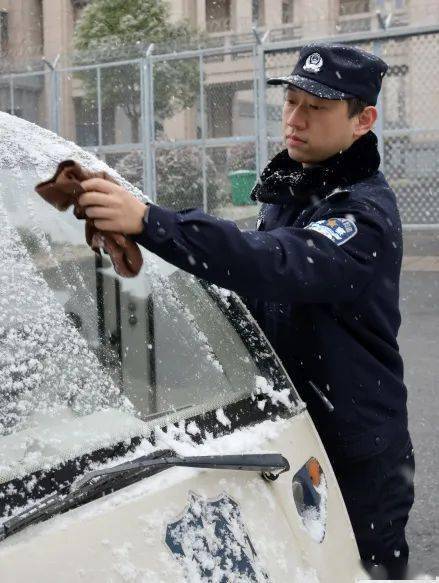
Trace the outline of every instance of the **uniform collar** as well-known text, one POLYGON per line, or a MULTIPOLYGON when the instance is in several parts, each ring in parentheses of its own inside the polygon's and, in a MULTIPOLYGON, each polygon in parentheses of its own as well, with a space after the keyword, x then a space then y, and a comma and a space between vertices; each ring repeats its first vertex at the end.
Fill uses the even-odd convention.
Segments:
POLYGON ((273 204, 286 204, 295 201, 305 204, 326 198, 347 196, 351 185, 372 176, 378 169, 380 164, 380 157, 377 145, 377 136, 371 131, 357 140, 346 150, 336 154, 315 166, 303 168, 302 164, 290 158, 286 149, 279 153, 271 160, 262 173, 260 181, 255 186, 251 194, 251 199, 273 204))

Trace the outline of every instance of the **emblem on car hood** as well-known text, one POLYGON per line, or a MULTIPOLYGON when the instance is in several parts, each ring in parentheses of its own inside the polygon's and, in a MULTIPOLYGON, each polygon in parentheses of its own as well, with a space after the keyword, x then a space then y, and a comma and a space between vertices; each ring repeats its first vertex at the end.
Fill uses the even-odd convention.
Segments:
POLYGON ((173 554, 183 566, 187 576, 196 570, 200 581, 216 581, 223 583, 233 580, 251 583, 269 583, 269 577, 260 566, 255 549, 245 528, 241 515, 239 505, 225 493, 215 500, 208 500, 197 494, 190 491, 189 498, 189 504, 181 518, 167 525, 165 541, 173 554))

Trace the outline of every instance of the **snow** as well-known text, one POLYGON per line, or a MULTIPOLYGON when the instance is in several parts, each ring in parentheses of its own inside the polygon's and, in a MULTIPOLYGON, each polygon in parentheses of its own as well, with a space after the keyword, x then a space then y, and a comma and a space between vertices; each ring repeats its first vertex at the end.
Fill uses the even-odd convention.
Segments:
MULTIPOLYGON (((0 440, 0 482, 6 482, 15 478, 26 476, 42 468, 54 467, 67 460, 76 458, 90 451, 106 447, 110 447, 115 443, 128 440, 136 436, 149 435, 148 425, 131 414, 115 409, 104 410, 80 417, 75 417, 69 409, 65 407, 58 410, 56 416, 40 413, 34 413, 33 426, 19 432, 4 436, 0 440)), ((32 490, 35 483, 35 479, 32 475, 25 487, 32 490)))
MULTIPOLYGON (((83 226, 67 213, 63 214, 50 208, 33 193, 35 183, 52 175, 59 161, 70 157, 92 170, 106 170, 137 197, 143 196, 101 162, 74 145, 43 129, 6 114, 0 114, 0 163, 3 167, 0 179, 0 481, 31 475, 24 486, 29 494, 26 507, 31 506, 38 483, 32 472, 52 468, 67 460, 138 435, 147 437, 154 430, 154 445, 146 439, 130 454, 105 464, 109 466, 160 450, 171 449, 181 456, 247 453, 270 450, 270 442, 285 430, 286 421, 267 421, 215 439, 209 433, 199 446, 195 442, 201 433, 196 421, 168 425, 166 431, 162 429, 163 419, 146 422, 140 420, 138 411, 118 386, 115 378, 99 360, 91 344, 83 337, 65 312, 64 305, 73 298, 92 314, 96 299, 89 291, 83 272, 72 267, 70 273, 65 272, 62 263, 84 257, 93 265, 94 257, 83 241, 83 226), (43 276, 50 269, 62 284, 54 291, 43 276), (27 229, 32 246, 23 244, 23 229, 27 229)), ((174 267, 149 257, 140 276, 130 281, 118 280, 122 292, 130 292, 136 299, 147 282, 154 295, 154 309, 164 306, 172 324, 177 313, 186 323, 184 342, 191 343, 193 360, 202 359, 209 373, 200 385, 204 391, 196 403, 197 407, 205 406, 204 399, 216 399, 216 420, 222 428, 230 429, 231 422, 224 410, 225 402, 232 402, 243 389, 256 400, 251 406, 264 410, 267 404, 282 405, 292 412, 294 408, 289 389, 275 390, 272 382, 255 373, 256 366, 245 349, 233 351, 240 373, 230 383, 209 330, 200 325, 197 310, 181 296, 174 267), (221 392, 218 379, 227 379, 227 400, 221 392)), ((187 477, 197 477, 202 470, 187 468, 174 468, 147 480, 143 480, 93 504, 86 505, 50 521, 27 529, 20 535, 32 537, 41 529, 50 532, 67 529, 79 517, 95 517, 151 492, 161 492, 169 485, 178 484, 187 477)), ((122 581, 157 581, 157 575, 136 565, 131 543, 111 549, 112 565, 122 581)), ((226 500, 220 509, 227 516, 236 544, 228 550, 236 558, 247 546, 242 520, 235 507, 226 500)), ((209 566, 216 577, 234 581, 228 564, 213 564, 208 552, 197 561, 209 566)), ((224 306, 229 306, 231 292, 216 287, 224 306)), ((182 542, 197 547, 197 533, 193 533, 182 542)), ((207 506, 198 500, 200 516, 209 518, 207 506)), ((254 561, 258 581, 266 581, 262 568, 254 561)), ((188 276, 181 284, 188 294, 192 280, 188 276)), ((280 548, 276 541, 266 541, 274 553, 280 548)), ((209 545, 218 545, 214 532, 210 532, 209 545)), ((154 517, 157 524, 163 525, 163 512, 154 517)), ((256 496, 261 481, 258 476, 253 485, 256 496)), ((144 353, 156 345, 144 343, 144 353)), ((185 562, 184 568, 189 572, 194 563, 185 562)), ((152 533, 149 520, 144 531, 152 533)), ((90 469, 98 469, 102 465, 95 462, 90 469)), ((13 516, 19 510, 6 508, 13 516)), ((171 325, 173 342, 177 332, 171 325)), ((103 274, 113 270, 104 267, 103 274)))
POLYGON ((273 405, 281 404, 291 411, 293 404, 290 399, 290 389, 275 390, 270 382, 264 377, 257 375, 255 379, 256 383, 255 395, 266 395, 273 405))
POLYGON ((193 436, 200 434, 200 430, 197 425, 195 421, 192 421, 188 423, 186 427, 186 432, 190 434, 191 435, 195 435, 193 436))
POLYGON ((304 527, 311 537, 311 538, 317 542, 321 542, 324 538, 326 525, 327 513, 327 498, 328 494, 327 483, 324 474, 321 474, 321 483, 317 486, 313 486, 320 496, 320 503, 318 509, 314 507, 306 507, 301 516, 304 527))
POLYGON ((97 171, 104 170, 114 177, 126 188, 136 196, 145 200, 149 200, 138 189, 134 189, 131 185, 107 165, 72 142, 58 136, 52 132, 41 127, 6 113, 0 111, 0 157, 2 169, 9 169, 19 178, 23 171, 23 167, 34 168, 41 180, 50 178, 60 161, 64 159, 74 159, 91 170, 97 171))
POLYGON ((91 170, 105 170, 116 178, 137 197, 143 196, 103 163, 77 146, 40 127, 5 113, 0 114, 0 334, 2 341, 0 352, 0 436, 15 432, 36 423, 36 413, 53 414, 68 403, 73 415, 81 415, 111 407, 132 412, 132 406, 119 390, 65 313, 58 297, 40 274, 35 262, 39 260, 41 269, 52 269, 64 287, 64 297, 79 300, 85 309, 90 308, 94 299, 88 290, 81 272, 77 270, 67 279, 60 262, 69 257, 74 259, 79 251, 79 244, 84 244, 83 225, 67 213, 63 214, 48 206, 33 191, 34 184, 50 177, 61 160, 68 158, 76 160, 91 170), (59 244, 67 242, 72 246, 67 248, 59 244), (27 238, 29 244, 23 245, 23 237, 27 238))
POLYGON ((157 578, 157 573, 147 568, 140 568, 135 565, 132 557, 130 556, 133 551, 133 543, 126 542, 118 548, 110 549, 113 557, 113 568, 117 574, 121 577, 122 581, 128 583, 136 583, 140 581, 156 582, 161 580, 157 578))
MULTIPOLYGON (((60 161, 67 158, 76 160, 90 170, 106 170, 134 195, 145 200, 144 196, 94 156, 47 130, 5 113, 0 113, 0 335, 0 436, 36 429, 39 423, 50 424, 50 418, 62 418, 66 409, 73 419, 99 411, 113 408, 135 414, 132 404, 120 391, 113 378, 101 364, 88 343, 65 314, 64 308, 71 301, 79 303, 84 311, 82 318, 84 326, 91 325, 86 314, 95 314, 95 298, 90 292, 81 270, 72 268, 68 274, 62 264, 66 258, 75 260, 84 254, 89 262, 94 262, 93 254, 84 243, 83 225, 69 213, 60 213, 42 201, 33 191, 35 183, 51 176, 60 161), (44 269, 51 269, 60 282, 60 289, 52 290, 41 274, 44 269), (25 228, 32 245, 24 245, 21 230, 25 228)), ((185 338, 196 347, 196 351, 218 375, 224 377, 225 373, 206 336, 198 326, 197 318, 183 302, 169 277, 176 269, 149 255, 144 268, 145 279, 119 280, 122 292, 139 293, 138 289, 153 280, 158 298, 166 307, 173 306, 189 324, 191 338, 185 338)), ((26 459, 40 455, 44 458, 44 447, 39 447, 32 454, 28 451, 26 459)), ((221 289, 222 298, 229 298, 229 293, 221 289)), ((0 466, 11 465, 0 458, 0 466)))
POLYGON ((129 401, 120 394, 119 390, 101 367, 96 357, 88 348, 86 343, 63 310, 46 282, 37 272, 28 252, 21 243, 16 230, 9 221, 0 193, 0 334, 2 341, 0 352, 0 435, 4 435, 23 427, 30 422, 35 411, 53 412, 68 402, 74 414, 85 414, 111 406, 132 411, 129 401))
POLYGON ((229 418, 225 415, 224 410, 220 408, 216 410, 216 417, 220 424, 226 427, 230 427, 231 426, 231 422, 229 418))
POLYGON ((311 568, 305 569, 298 567, 296 570, 295 579, 293 580, 298 582, 296 583, 321 583, 317 573, 315 569, 311 568))
MULTIPOLYGON (((265 565, 257 549, 264 548, 264 557, 275 556, 279 569, 286 569, 285 557, 288 552, 288 544, 267 533, 259 532, 251 518, 241 515, 242 505, 236 506, 233 501, 245 495, 262 500, 269 511, 276 511, 276 500, 261 485, 260 477, 254 476, 240 483, 239 477, 218 480, 218 491, 223 493, 215 507, 202 491, 190 495, 189 504, 192 509, 192 516, 198 517, 201 522, 198 529, 186 511, 181 515, 182 508, 170 500, 164 507, 148 509, 147 513, 138 515, 137 532, 145 548, 156 543, 158 533, 164 538, 164 526, 179 521, 171 533, 175 543, 183 547, 185 555, 180 558, 180 563, 187 580, 191 582, 218 581, 265 583, 269 580, 265 573, 265 565), (256 546, 257 556, 252 559, 251 564, 256 573, 255 577, 236 576, 231 566, 244 555, 253 556, 246 536, 247 532, 253 533, 252 541, 256 546), (225 555, 228 560, 219 562, 215 551, 224 539, 218 536, 218 513, 225 517, 228 535, 225 555), (200 565, 212 575, 207 579, 200 576, 200 565), (234 493, 232 498, 228 497, 231 487, 234 493)), ((135 457, 170 447, 180 455, 203 455, 253 453, 257 451, 271 452, 273 440, 278 440, 290 423, 287 419, 265 422, 238 430, 230 435, 214 438, 208 435, 206 441, 200 445, 195 445, 188 435, 183 438, 184 429, 182 424, 170 433, 157 431, 157 440, 154 446, 148 441, 143 442, 130 457, 135 457)), ((134 484, 92 503, 29 528, 20 535, 37 537, 39 532, 56 535, 79 521, 92 521, 105 514, 112 515, 117 508, 124 508, 147 495, 161 493, 186 481, 200 476, 204 470, 192 468, 173 468, 134 484)), ((117 544, 102 536, 101 543, 106 549, 111 571, 117 573, 123 581, 145 581, 158 582, 163 574, 139 566, 137 542, 133 544, 128 538, 117 544)), ((312 538, 317 541, 324 531, 325 487, 318 488, 322 502, 322 511, 320 515, 305 515, 305 527, 312 538)), ((294 572, 284 574, 298 583, 320 583, 314 568, 297 567, 294 572)), ((174 559, 169 555, 161 559, 171 566, 174 559)), ((175 580, 179 580, 176 564, 175 580)), ((193 425, 190 434, 197 427, 193 425)))
MULTIPOLYGON (((249 454, 257 452, 272 453, 279 453, 271 448, 270 443, 277 439, 287 428, 289 420, 279 419, 275 421, 268 420, 251 427, 247 427, 237 430, 230 434, 215 438, 208 433, 205 440, 200 444, 195 443, 190 435, 186 433, 182 424, 178 427, 169 426, 168 431, 164 431, 157 427, 155 431, 155 445, 146 439, 131 453, 119 458, 115 458, 106 464, 96 463, 91 465, 89 469, 96 469, 113 466, 145 455, 149 455, 156 451, 171 449, 179 456, 194 456, 240 454, 249 454)), ((173 468, 124 488, 112 494, 101 499, 98 504, 88 504, 68 513, 55 517, 49 522, 42 525, 34 525, 33 529, 45 528, 49 531, 56 531, 64 529, 74 520, 91 518, 104 514, 127 503, 127 501, 136 500, 148 493, 159 493, 171 487, 204 471, 200 469, 179 467, 173 468)), ((156 519, 162 521, 163 516, 159 515, 156 519)), ((30 499, 27 507, 34 503, 30 499)))
POLYGON ((209 503, 204 497, 191 493, 189 503, 189 509, 180 521, 168 526, 168 534, 170 541, 177 548, 182 550, 179 560, 182 565, 187 580, 196 583, 203 583, 207 580, 219 583, 223 581, 241 583, 268 582, 267 576, 260 566, 251 544, 243 522, 239 506, 226 493, 213 503, 209 503), (236 572, 236 563, 247 563, 248 573, 236 572))
POLYGON ((230 434, 215 438, 209 434, 203 443, 198 445, 191 440, 185 439, 175 440, 176 432, 172 435, 160 431, 156 432, 157 444, 157 449, 169 448, 174 449, 178 455, 186 456, 195 455, 219 455, 253 453, 259 449, 265 449, 267 442, 274 440, 286 427, 289 421, 280 419, 276 421, 268 420, 257 424, 257 425, 236 430, 230 434))

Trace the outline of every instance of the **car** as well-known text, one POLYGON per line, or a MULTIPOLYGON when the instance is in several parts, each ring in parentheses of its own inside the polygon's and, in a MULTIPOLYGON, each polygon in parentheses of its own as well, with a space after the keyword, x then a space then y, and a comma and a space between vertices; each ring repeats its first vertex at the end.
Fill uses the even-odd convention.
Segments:
POLYGON ((151 582, 347 582, 366 579, 344 502, 326 452, 308 412, 276 354, 238 295, 193 277, 142 249, 143 267, 137 278, 118 277, 107 255, 94 253, 85 243, 84 222, 45 203, 35 192, 35 184, 50 177, 61 160, 73 159, 91 171, 105 170, 136 196, 146 201, 144 195, 91 153, 45 129, 5 113, 0 113, 0 340, 0 577, 1 583, 146 581, 151 582))

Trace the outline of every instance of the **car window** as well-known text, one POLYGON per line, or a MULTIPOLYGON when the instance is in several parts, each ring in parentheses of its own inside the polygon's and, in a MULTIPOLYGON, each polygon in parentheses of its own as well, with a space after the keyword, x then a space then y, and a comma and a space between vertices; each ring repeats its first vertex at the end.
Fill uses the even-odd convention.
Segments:
MULTIPOLYGON (((34 191, 35 183, 50 177, 62 159, 73 158, 91 170, 105 169, 121 180, 100 161, 72 144, 34 125, 5 114, 0 114, 0 481, 44 465, 60 456, 72 456, 146 430, 146 425, 169 414, 187 416, 192 412, 221 407, 253 391, 263 381, 269 387, 271 378, 262 379, 254 355, 244 342, 223 304, 194 277, 164 262, 142 248, 144 267, 136 278, 121 278, 115 272, 107 255, 98 258, 85 243, 84 222, 77 220, 70 209, 63 213, 45 203, 34 191)), ((142 196, 132 186, 122 182, 135 196, 142 196)), ((219 298, 227 298, 227 292, 217 289, 219 298)))

